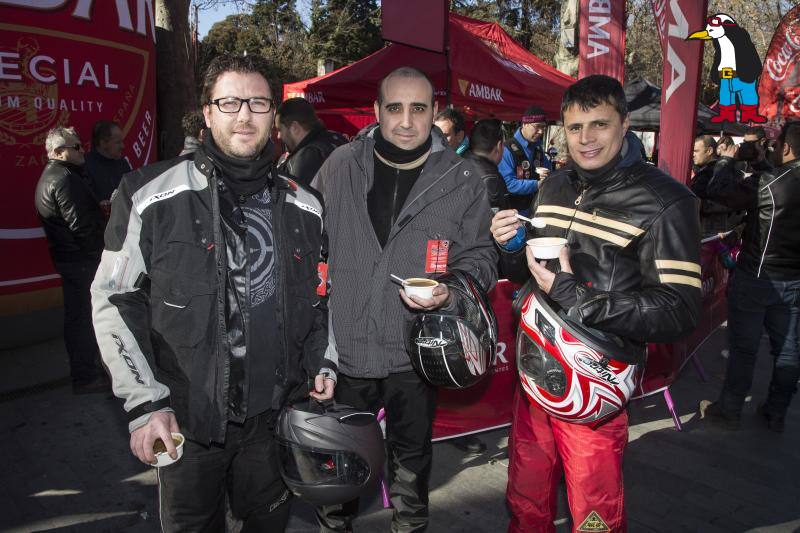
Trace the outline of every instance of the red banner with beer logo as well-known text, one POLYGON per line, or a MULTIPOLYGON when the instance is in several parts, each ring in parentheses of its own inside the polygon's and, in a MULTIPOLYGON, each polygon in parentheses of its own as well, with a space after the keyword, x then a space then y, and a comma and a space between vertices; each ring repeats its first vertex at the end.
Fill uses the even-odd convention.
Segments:
POLYGON ((51 264, 46 241, 33 205, 34 190, 47 159, 44 146, 47 132, 56 125, 74 126, 88 150, 93 124, 99 120, 112 120, 121 125, 125 140, 124 154, 133 169, 155 160, 156 150, 155 117, 155 16, 153 0, 90 1, 86 0, 0 0, 0 163, 3 169, 0 203, 0 317, 59 305, 59 279, 51 264))
POLYGON ((779 25, 774 34, 765 58, 759 85, 759 106, 760 114, 766 117, 771 124, 780 125, 788 120, 800 118, 800 71, 796 65, 800 56, 800 4, 788 12, 779 25))
POLYGON ((604 74, 615 78, 624 84, 625 17, 625 0, 581 0, 579 11, 579 78, 595 74, 604 74))
POLYGON ((690 169, 699 92, 700 72, 702 64, 702 41, 686 41, 691 29, 705 27, 705 18, 707 7, 707 0, 672 0, 661 9, 665 30, 665 37, 662 42, 663 58, 663 86, 661 100, 661 111, 659 145, 659 167, 682 183, 687 183, 690 169))

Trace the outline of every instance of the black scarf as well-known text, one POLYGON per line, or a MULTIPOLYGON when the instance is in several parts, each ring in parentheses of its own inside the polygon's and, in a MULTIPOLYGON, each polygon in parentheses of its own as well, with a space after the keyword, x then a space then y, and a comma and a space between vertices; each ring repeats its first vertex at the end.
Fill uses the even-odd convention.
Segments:
POLYGON ((256 159, 243 159, 227 155, 221 151, 214 141, 209 129, 204 138, 203 145, 206 153, 213 162, 224 182, 237 196, 244 197, 255 195, 264 189, 269 183, 271 187, 271 170, 273 162, 274 145, 270 139, 256 159))
POLYGON ((409 163, 418 159, 431 149, 432 143, 432 136, 429 134, 428 138, 418 147, 411 150, 405 150, 398 147, 385 139, 381 134, 380 128, 376 128, 374 132, 375 146, 375 151, 383 158, 394 163, 401 164, 409 163))

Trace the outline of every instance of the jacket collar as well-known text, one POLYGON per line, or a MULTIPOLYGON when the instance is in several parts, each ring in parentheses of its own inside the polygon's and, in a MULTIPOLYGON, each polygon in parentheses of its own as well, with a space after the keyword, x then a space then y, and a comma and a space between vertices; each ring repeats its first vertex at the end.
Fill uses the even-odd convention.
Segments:
POLYGON ((541 139, 535 142, 530 142, 523 136, 521 132, 521 128, 518 128, 514 134, 514 138, 528 151, 531 152, 537 147, 541 145, 541 139))
POLYGON ((56 166, 60 166, 72 172, 79 174, 83 173, 83 166, 76 165, 72 163, 65 161, 57 159, 49 159, 48 163, 56 166))
MULTIPOLYGON (((215 175, 215 164, 206 153, 204 148, 201 144, 193 154, 193 161, 195 169, 205 176, 211 182, 215 175)), ((290 178, 277 172, 274 165, 271 169, 274 185, 277 190, 296 190, 297 186, 290 178)), ((221 179, 217 174, 217 179, 221 179)))
POLYGON ((796 159, 786 163, 782 165, 781 170, 786 169, 786 170, 800 168, 800 157, 796 159))
POLYGON ((313 142, 317 139, 319 135, 323 133, 327 129, 322 125, 320 124, 315 126, 310 130, 308 132, 291 153, 293 154, 297 152, 304 147, 313 142))

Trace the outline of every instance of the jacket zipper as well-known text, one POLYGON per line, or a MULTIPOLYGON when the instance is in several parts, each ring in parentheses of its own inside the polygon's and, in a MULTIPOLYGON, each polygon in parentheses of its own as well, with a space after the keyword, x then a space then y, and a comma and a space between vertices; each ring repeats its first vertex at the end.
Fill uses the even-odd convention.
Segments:
MULTIPOLYGON (((287 380, 287 375, 289 371, 289 357, 288 340, 286 336, 286 328, 284 323, 284 319, 287 315, 286 310, 286 302, 285 285, 282 280, 283 272, 280 266, 280 261, 276 261, 276 281, 280 298, 280 312, 276 318, 280 331, 280 337, 283 342, 282 351, 284 355, 284 366, 282 375, 278 376, 280 379, 279 387, 283 387, 287 380)), ((277 194, 275 205, 277 209, 277 214, 273 216, 274 226, 275 251, 288 262, 288 258, 292 254, 282 253, 282 227, 285 192, 278 190, 276 186, 277 194)))
POLYGON ((567 229, 565 237, 569 243, 569 237, 571 233, 571 228, 573 223, 575 219, 575 216, 586 192, 588 187, 584 187, 578 196, 574 201, 575 208, 571 217, 569 225, 567 229))
MULTIPOLYGON (((224 271, 226 267, 224 263, 226 249, 223 241, 219 206, 218 181, 216 177, 216 171, 212 170, 208 177, 212 207, 212 222, 215 245, 215 267, 217 271, 217 304, 220 298, 225 298, 225 275, 224 271)), ((227 418, 226 414, 228 406, 228 394, 230 371, 228 355, 225 347, 227 336, 227 331, 224 325, 225 302, 222 302, 222 313, 217 312, 218 322, 217 326, 218 332, 217 351, 226 355, 222 358, 223 363, 222 416, 220 416, 218 438, 224 439, 226 434, 227 418)))

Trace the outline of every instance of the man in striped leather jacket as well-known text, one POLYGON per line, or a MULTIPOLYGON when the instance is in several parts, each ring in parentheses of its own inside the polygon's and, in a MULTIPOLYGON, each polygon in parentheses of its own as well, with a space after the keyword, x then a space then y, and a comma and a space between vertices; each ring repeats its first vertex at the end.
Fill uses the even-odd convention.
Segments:
MULTIPOLYGON (((565 93, 561 109, 572 165, 555 173, 543 182, 532 209, 535 217, 543 218, 547 225, 536 236, 565 237, 568 243, 557 260, 538 263, 525 248, 526 231, 515 217, 516 210, 499 211, 492 221, 492 232, 501 252, 501 263, 510 278, 523 282, 532 275, 541 290, 586 325, 639 343, 675 341, 693 331, 700 309, 701 284, 699 260, 700 237, 697 199, 686 187, 643 160, 633 141, 626 138, 628 119, 624 92, 618 81, 606 76, 589 76, 573 84, 565 93)), ((507 498, 512 515, 509 532, 554 531, 555 493, 560 476, 554 470, 563 463, 569 495, 570 509, 576 529, 585 524, 616 532, 625 530, 622 472, 622 456, 627 440, 627 415, 624 410, 598 427, 572 424, 553 418, 518 394, 511 437, 507 498)))

